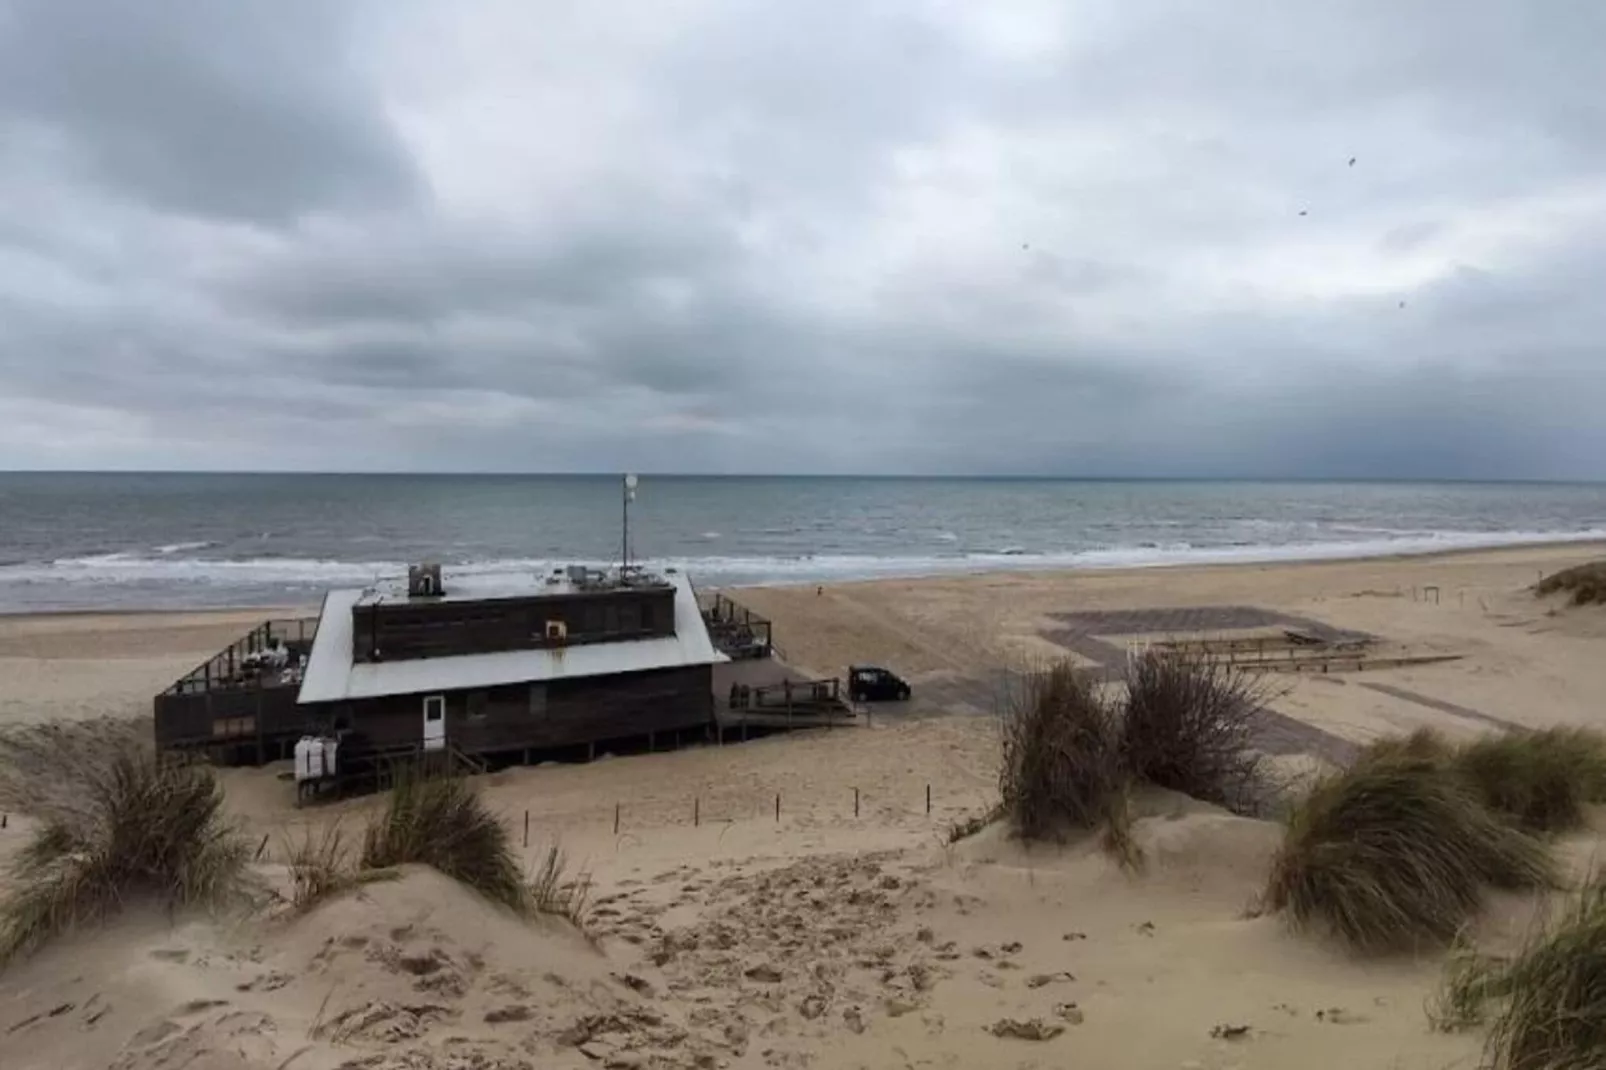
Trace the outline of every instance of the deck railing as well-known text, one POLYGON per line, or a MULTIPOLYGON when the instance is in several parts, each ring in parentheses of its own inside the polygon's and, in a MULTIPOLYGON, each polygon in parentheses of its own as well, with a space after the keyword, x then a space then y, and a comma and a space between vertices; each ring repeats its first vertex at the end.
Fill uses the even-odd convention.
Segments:
POLYGON ((299 662, 299 657, 309 652, 317 630, 318 618, 292 618, 265 621, 213 657, 173 683, 164 693, 168 695, 194 694, 220 690, 282 686, 276 671, 262 671, 256 666, 252 656, 268 650, 277 643, 289 650, 291 664, 299 662))

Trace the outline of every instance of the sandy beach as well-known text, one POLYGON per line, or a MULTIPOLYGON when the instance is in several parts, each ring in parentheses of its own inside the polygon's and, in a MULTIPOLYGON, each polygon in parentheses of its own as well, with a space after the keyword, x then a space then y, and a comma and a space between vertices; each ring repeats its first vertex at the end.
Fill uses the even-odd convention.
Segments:
MULTIPOLYGON (((103 932, 80 934, 0 976, 0 1066, 11 1068, 700 1067, 1443 1067, 1474 1063, 1479 1038, 1432 1032, 1423 1012, 1440 960, 1358 961, 1269 917, 1247 917, 1280 830, 1158 792, 1145 799, 1136 834, 1149 865, 1125 873, 1093 847, 1027 853, 994 829, 949 845, 948 829, 993 807, 998 763, 992 706, 1001 672, 1060 656, 1095 665, 1122 658, 1127 644, 1166 636, 1257 637, 1296 622, 1370 636, 1378 656, 1409 663, 1360 671, 1277 675, 1275 711, 1301 727, 1279 762, 1311 769, 1322 751, 1430 726, 1457 740, 1510 725, 1606 725, 1606 611, 1539 600, 1528 589, 1540 575, 1606 555, 1606 547, 1578 544, 1360 561, 971 576, 734 590, 740 602, 772 620, 785 659, 813 675, 840 675, 848 664, 884 664, 914 683, 916 700, 861 727, 572 765, 507 770, 483 778, 487 797, 503 814, 532 862, 554 842, 594 877, 599 941, 512 921, 435 874, 418 871, 281 924, 130 918, 103 932), (1046 1040, 994 1035, 1001 1019, 1041 1020, 1061 1032, 1046 1040)), ((98 717, 149 718, 151 695, 274 611, 0 617, 0 729, 98 717)), ((374 799, 300 810, 272 767, 223 771, 230 810, 272 870, 287 834, 309 823, 356 822, 374 799)), ((1487 923, 1493 933, 1521 929, 1531 905, 1515 901, 1487 923)), ((31 823, 21 812, 0 833, 0 858, 13 853, 31 823)), ((1570 855, 1586 861, 1599 845, 1588 835, 1571 842, 1570 855)))

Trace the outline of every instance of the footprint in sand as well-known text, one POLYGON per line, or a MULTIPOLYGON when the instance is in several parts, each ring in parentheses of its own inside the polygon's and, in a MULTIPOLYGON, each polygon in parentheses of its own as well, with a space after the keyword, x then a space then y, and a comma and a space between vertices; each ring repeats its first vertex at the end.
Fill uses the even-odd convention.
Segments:
POLYGON ((227 1000, 198 999, 187 1002, 175 1010, 173 1014, 180 1017, 204 1013, 204 1012, 229 1005, 227 1000))
POLYGON ((1333 1007, 1316 1011, 1317 1020, 1325 1023, 1342 1025, 1367 1023, 1370 1019, 1366 1016, 1350 1012, 1341 1007, 1333 1007))
POLYGON ((163 1019, 137 1032, 129 1041, 127 1047, 133 1049, 148 1049, 163 1043, 182 1031, 181 1027, 171 1020, 163 1019))
POLYGON ((290 975, 274 971, 262 976, 236 985, 236 990, 242 992, 252 992, 256 991, 267 992, 275 991, 285 986, 293 979, 290 975))

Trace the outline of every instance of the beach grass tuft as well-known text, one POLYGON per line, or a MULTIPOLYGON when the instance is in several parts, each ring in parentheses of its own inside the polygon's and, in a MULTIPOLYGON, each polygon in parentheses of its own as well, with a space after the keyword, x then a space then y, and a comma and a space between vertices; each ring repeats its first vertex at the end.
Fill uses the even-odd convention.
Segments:
POLYGON ((31 952, 54 935, 99 922, 129 903, 147 901, 169 909, 191 906, 217 907, 244 899, 252 886, 247 871, 249 849, 222 814, 223 792, 209 767, 137 751, 86 767, 73 814, 48 818, 12 862, 11 889, 0 903, 0 964, 31 952))
POLYGON ((1458 748, 1451 757, 1455 768, 1463 776, 1476 796, 1492 811, 1531 830, 1543 832, 1567 831, 1586 824, 1588 804, 1606 800, 1606 737, 1587 729, 1558 727, 1534 731, 1522 730, 1483 738, 1458 748))
POLYGON ((1606 884, 1599 874, 1578 891, 1560 918, 1539 927, 1517 954, 1508 960, 1478 959, 1470 964, 1452 959, 1442 983, 1439 1007, 1449 1005, 1453 1014, 1433 1021, 1441 1028, 1489 1022, 1483 1064, 1489 1070, 1578 1070, 1606 1066, 1606 884))
POLYGON ((1271 695, 1262 678, 1240 671, 1206 655, 1151 649, 1131 660, 1126 676, 1127 694, 1121 721, 1121 744, 1127 770, 1139 781, 1183 793, 1241 814, 1260 812, 1268 789, 1261 755, 1252 747, 1256 716, 1271 695))
POLYGON ((1487 1007, 1498 986, 1498 978, 1502 963, 1479 953, 1468 943, 1458 938, 1448 954, 1438 987, 1427 1001, 1426 1010, 1430 1024, 1438 1031, 1448 1033, 1463 1032, 1483 1025, 1486 1021, 1487 1007))
POLYGON ((99 815, 91 811, 97 800, 82 788, 87 780, 104 778, 112 765, 124 756, 154 754, 149 715, 142 717, 102 717, 79 720, 62 719, 0 726, 0 810, 27 813, 46 821, 65 821, 74 825, 94 821, 99 815))
POLYGON ((432 775, 406 765, 398 767, 385 807, 372 817, 365 831, 361 863, 363 869, 388 869, 411 863, 427 865, 479 892, 489 899, 523 915, 532 912, 531 894, 507 830, 466 777, 457 772, 432 775))
POLYGON ((1534 587, 1536 594, 1543 596, 1566 594, 1573 605, 1606 604, 1606 560, 1568 568, 1545 577, 1534 587))
POLYGON ((1457 772, 1439 756, 1402 745, 1365 753, 1351 768, 1324 779, 1291 810, 1284 842, 1273 864, 1265 894, 1267 907, 1285 910, 1298 926, 1324 925, 1353 948, 1369 952, 1398 951, 1452 940, 1482 904, 1486 888, 1530 888, 1554 885, 1556 873, 1547 846, 1484 808, 1457 772))
POLYGON ((1027 840, 1052 840, 1074 831, 1102 830, 1108 846, 1124 857, 1130 849, 1128 796, 1130 780, 1122 759, 1119 708, 1101 695, 1094 683, 1067 661, 1022 676, 1007 698, 1001 715, 1002 753, 1000 776, 1001 807, 1017 834, 1027 840))
POLYGON ((550 846, 528 884, 531 909, 538 914, 564 918, 583 933, 589 933, 591 926, 591 903, 592 881, 589 873, 583 870, 571 877, 567 858, 560 846, 550 846))
POLYGON ((285 835, 284 852, 291 877, 291 904, 297 911, 304 912, 329 899, 361 886, 400 877, 400 871, 394 868, 371 869, 358 866, 341 824, 337 821, 328 824, 303 826, 298 836, 285 835))

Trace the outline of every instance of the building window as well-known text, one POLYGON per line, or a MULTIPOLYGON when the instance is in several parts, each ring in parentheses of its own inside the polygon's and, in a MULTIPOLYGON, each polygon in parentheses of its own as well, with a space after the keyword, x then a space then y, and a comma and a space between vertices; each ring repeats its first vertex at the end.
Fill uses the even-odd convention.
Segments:
POLYGON ((467 718, 472 721, 480 721, 485 720, 488 714, 488 693, 484 690, 477 690, 468 692, 466 699, 467 718))
POLYGON ((547 690, 544 684, 537 683, 529 685, 528 706, 529 714, 533 717, 545 717, 547 710, 547 690))
POLYGON ((215 738, 230 738, 253 735, 255 731, 254 716, 215 719, 213 725, 213 733, 215 738))

